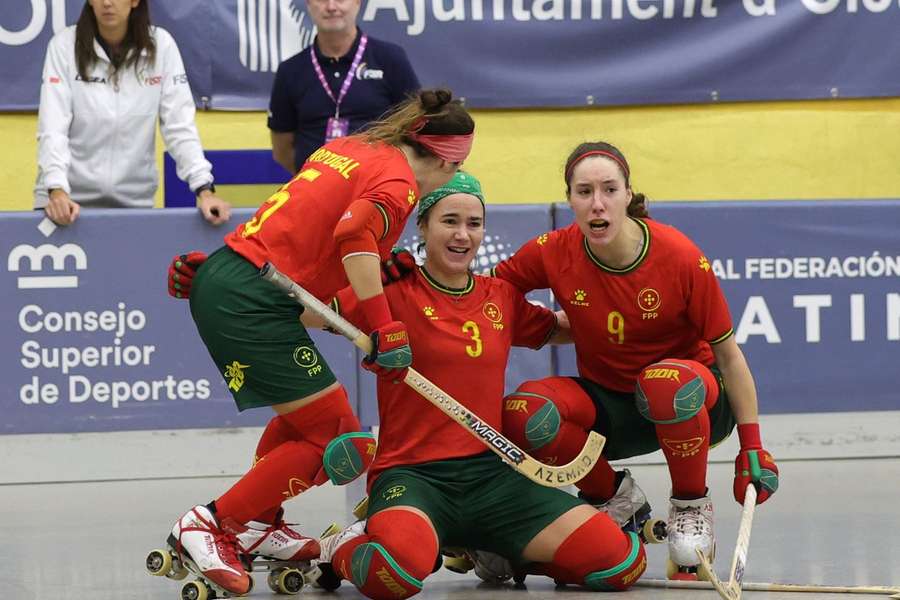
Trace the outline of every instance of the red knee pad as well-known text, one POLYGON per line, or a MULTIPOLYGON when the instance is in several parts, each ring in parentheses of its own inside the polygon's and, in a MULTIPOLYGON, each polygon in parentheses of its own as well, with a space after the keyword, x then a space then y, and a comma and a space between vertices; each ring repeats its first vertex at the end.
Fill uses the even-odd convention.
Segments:
POLYGON ((422 580, 430 574, 438 554, 437 536, 430 523, 420 514, 403 508, 381 511, 368 519, 365 536, 360 541, 355 540, 338 549, 333 558, 333 564, 343 577, 353 582, 364 595, 375 600, 402 600, 418 593, 422 588, 422 580))
POLYGON ((584 523, 564 540, 554 555, 552 565, 575 580, 564 582, 583 584, 595 590, 624 590, 635 582, 645 571, 647 564, 644 549, 637 535, 633 532, 625 533, 606 513, 597 513, 584 523))
POLYGON ((718 385, 715 377, 709 369, 700 363, 693 360, 665 359, 644 368, 639 375, 636 385, 635 398, 638 410, 645 419, 657 424, 670 424, 685 421, 693 417, 705 406, 707 410, 716 404, 718 396, 718 385))
POLYGON ((593 402, 584 390, 571 377, 552 377, 539 380, 526 381, 504 399, 503 422, 503 433, 516 444, 529 451, 539 450, 538 456, 559 455, 561 448, 566 448, 574 443, 577 447, 576 454, 580 449, 587 432, 594 424, 596 412, 593 402))

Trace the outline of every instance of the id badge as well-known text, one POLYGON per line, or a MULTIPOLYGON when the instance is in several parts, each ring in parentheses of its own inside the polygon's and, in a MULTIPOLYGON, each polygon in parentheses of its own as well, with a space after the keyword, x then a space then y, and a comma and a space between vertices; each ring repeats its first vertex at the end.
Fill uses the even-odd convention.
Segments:
POLYGON ((325 135, 325 143, 329 142, 337 138, 347 136, 349 132, 349 119, 336 117, 332 117, 327 120, 325 135))

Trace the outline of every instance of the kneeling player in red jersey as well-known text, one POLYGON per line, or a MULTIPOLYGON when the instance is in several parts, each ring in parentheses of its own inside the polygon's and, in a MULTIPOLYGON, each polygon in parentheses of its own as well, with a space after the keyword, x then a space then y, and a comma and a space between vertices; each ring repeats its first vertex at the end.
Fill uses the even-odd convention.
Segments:
MULTIPOLYGON (((372 599, 403 599, 418 593, 434 567, 441 547, 456 546, 496 553, 564 582, 588 586, 597 590, 623 590, 636 581, 646 568, 646 556, 637 534, 623 532, 615 521, 589 504, 561 490, 538 485, 506 466, 477 439, 406 385, 398 384, 403 373, 387 372, 367 358, 364 367, 377 372, 380 426, 378 452, 368 474, 369 502, 368 519, 322 540, 322 561, 330 564, 339 577, 352 581, 361 592, 372 599)), ((528 303, 520 292, 503 280, 473 275, 469 269, 484 234, 484 205, 478 181, 460 172, 449 183, 420 201, 418 219, 427 252, 424 265, 385 289, 393 315, 408 326, 416 369, 495 428, 501 425, 505 367, 513 344, 537 348, 555 336, 557 324, 554 312, 528 303)), ((335 307, 349 319, 359 321, 363 315, 353 294, 345 290, 335 299, 335 307)))
MULTIPOLYGON (((566 462, 577 453, 591 429, 606 435, 605 457, 613 461, 662 449, 669 467, 672 483, 668 531, 669 577, 694 579, 698 570, 697 548, 712 558, 715 547, 712 504, 706 483, 708 447, 727 438, 736 422, 741 448, 735 464, 734 497, 742 504, 747 484, 755 483, 760 504, 778 489, 778 470, 772 457, 761 445, 755 384, 742 352, 735 341, 727 303, 706 257, 682 232, 649 219, 643 195, 632 192, 630 167, 621 152, 609 143, 583 143, 572 152, 565 166, 566 193, 576 221, 570 226, 538 236, 493 270, 495 275, 523 291, 550 288, 567 315, 575 345, 579 377, 556 377, 524 383, 508 400, 503 420, 503 433, 535 457, 566 462)), ((650 505, 627 471, 616 472, 603 460, 578 485, 581 497, 610 514, 622 524, 647 517, 650 505)))

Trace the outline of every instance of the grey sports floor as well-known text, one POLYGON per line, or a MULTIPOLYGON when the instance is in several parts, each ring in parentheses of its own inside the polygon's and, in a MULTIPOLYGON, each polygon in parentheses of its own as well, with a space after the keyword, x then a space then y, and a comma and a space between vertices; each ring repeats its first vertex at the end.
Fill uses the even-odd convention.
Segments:
MULTIPOLYGON (((62 600, 179 599, 180 583, 147 575, 142 564, 148 551, 163 544, 173 520, 193 504, 211 500, 230 484, 232 477, 207 477, 91 482, 0 485, 0 598, 15 600, 62 600)), ((840 460, 802 460, 781 462, 782 487, 772 500, 758 508, 752 533, 746 580, 839 585, 900 585, 900 458, 840 460)), ((551 581, 536 577, 528 578, 525 589, 485 587, 472 575, 458 575, 442 570, 428 578, 420 598, 489 599, 585 598, 596 595, 574 587, 556 591, 551 581)), ((316 535, 334 520, 345 524, 363 488, 355 483, 347 489, 327 487, 314 490, 286 504, 288 519, 302 524, 302 531, 316 535)), ((722 463, 711 465, 710 481, 717 514, 718 573, 728 571, 740 509, 731 497, 731 466, 722 463)), ((666 508, 667 474, 663 466, 649 465, 631 469, 661 517, 666 508)), ((718 596, 712 591, 634 588, 627 593, 603 597, 715 600, 718 596)), ((649 567, 645 578, 664 578, 665 546, 649 548, 649 567)), ((841 598, 847 594, 744 593, 744 597, 764 599, 841 598)), ((362 598, 346 581, 335 594, 306 588, 300 595, 305 597, 362 598)), ((257 574, 257 585, 250 598, 277 598, 266 587, 263 574, 257 574)))

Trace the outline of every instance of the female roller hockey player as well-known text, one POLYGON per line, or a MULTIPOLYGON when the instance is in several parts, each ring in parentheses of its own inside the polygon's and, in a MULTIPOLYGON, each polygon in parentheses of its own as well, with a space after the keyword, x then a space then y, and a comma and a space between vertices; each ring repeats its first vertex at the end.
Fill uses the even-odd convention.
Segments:
MULTIPOLYGON (((646 567, 644 549, 636 534, 623 532, 609 516, 562 490, 540 486, 506 466, 478 440, 408 386, 399 384, 404 372, 383 370, 368 356, 366 366, 377 373, 380 426, 378 451, 368 475, 369 497, 368 519, 321 541, 321 559, 370 598, 400 600, 417 594, 436 563, 441 546, 457 546, 485 550, 509 557, 516 563, 534 563, 533 568, 562 582, 585 585, 596 590, 623 590, 638 579, 646 567)), ((520 292, 502 280, 474 275, 469 270, 484 235, 484 207, 479 183, 468 174, 458 173, 451 181, 419 202, 418 220, 427 253, 423 267, 384 289, 394 316, 408 325, 416 369, 495 428, 501 421, 505 369, 511 345, 539 347, 554 335, 557 323, 552 311, 529 304, 520 292)), ((365 316, 353 294, 344 289, 337 297, 334 305, 352 321, 362 322, 365 316)))
POLYGON ((332 447, 355 448, 363 465, 369 461, 374 441, 358 433, 359 424, 348 403, 347 396, 298 319, 301 309, 294 301, 257 275, 260 266, 269 261, 325 302, 349 284, 356 293, 359 322, 379 341, 371 368, 399 372, 412 362, 405 324, 389 308, 380 280, 380 258, 389 254, 420 194, 426 194, 449 181, 471 149, 475 123, 447 90, 424 90, 363 134, 333 140, 312 154, 297 175, 264 203, 253 217, 225 238, 226 245, 206 259, 198 253, 176 258, 169 270, 170 293, 179 297, 189 295, 192 315, 203 340, 241 410, 270 405, 277 413, 261 435, 253 468, 213 503, 193 507, 173 525, 169 542, 172 549, 212 583, 228 593, 241 594, 250 590, 251 580, 238 559, 240 552, 284 560, 310 559, 319 555, 318 543, 289 528, 281 519, 281 502, 329 479, 341 485, 353 479, 328 467, 332 447))
MULTIPOLYGON (((697 573, 697 548, 710 557, 714 554, 713 509, 706 482, 708 448, 728 437, 736 422, 741 448, 735 464, 734 497, 742 504, 746 487, 752 480, 759 490, 758 504, 778 490, 778 470, 771 455, 763 449, 760 439, 756 391, 751 372, 734 338, 728 307, 708 260, 683 233, 648 218, 644 195, 632 192, 630 167, 622 153, 609 143, 583 143, 570 154, 565 167, 566 193, 576 221, 570 226, 536 237, 495 268, 494 275, 523 291, 550 288, 568 316, 575 345, 579 377, 554 377, 523 383, 504 405, 503 433, 535 457, 567 462, 580 450, 590 429, 608 437, 603 456, 612 461, 663 449, 673 483, 668 524, 669 577, 695 580, 697 573)), ((606 461, 600 461, 587 477, 577 483, 582 498, 608 512, 622 524, 649 513, 649 504, 626 470, 617 474, 606 461)))

